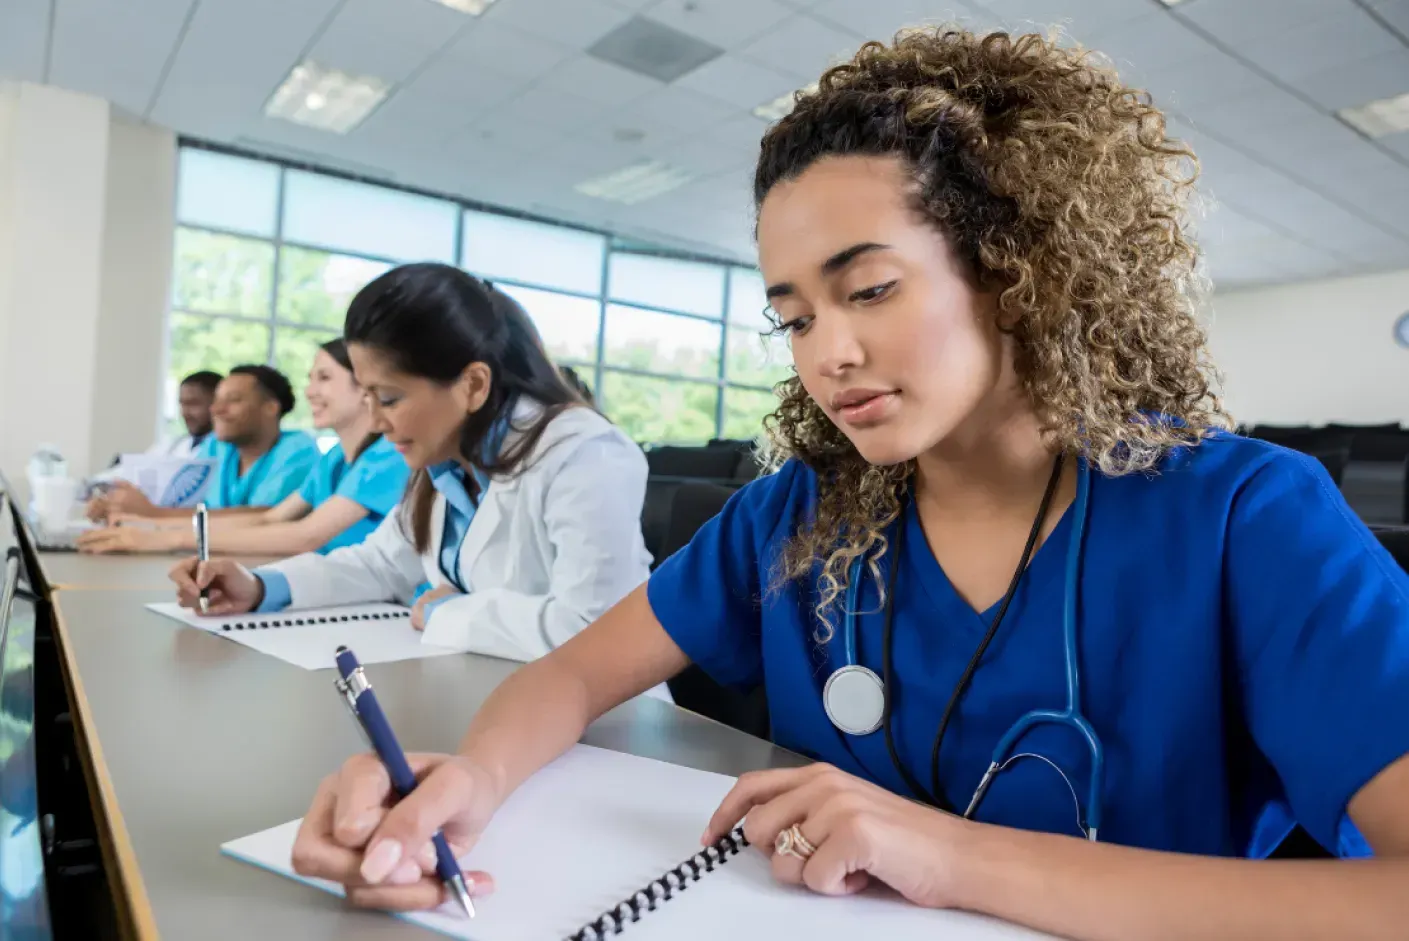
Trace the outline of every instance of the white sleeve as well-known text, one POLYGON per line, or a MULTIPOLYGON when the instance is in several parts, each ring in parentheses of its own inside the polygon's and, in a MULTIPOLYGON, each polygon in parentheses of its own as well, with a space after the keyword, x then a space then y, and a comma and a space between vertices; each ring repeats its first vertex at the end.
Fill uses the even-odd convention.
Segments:
POLYGON ((283 575, 289 582, 292 608, 305 609, 345 604, 366 603, 381 601, 409 604, 417 587, 425 580, 421 557, 401 525, 401 509, 398 505, 362 543, 337 549, 326 555, 306 553, 266 567, 283 575))
POLYGON ((650 564, 639 525, 648 471, 644 456, 636 444, 614 432, 583 442, 556 468, 545 485, 543 522, 552 557, 547 594, 527 594, 503 588, 488 587, 444 601, 434 609, 425 631, 425 642, 524 662, 541 657, 570 639, 647 579, 650 564))

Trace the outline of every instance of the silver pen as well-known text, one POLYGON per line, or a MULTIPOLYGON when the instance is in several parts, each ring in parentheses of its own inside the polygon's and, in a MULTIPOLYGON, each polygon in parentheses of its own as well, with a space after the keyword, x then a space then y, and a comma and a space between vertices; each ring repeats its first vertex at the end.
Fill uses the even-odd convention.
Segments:
MULTIPOLYGON (((197 504, 193 521, 197 554, 199 563, 209 562, 208 511, 206 503, 202 502, 197 504)), ((209 610, 209 600, 207 588, 201 588, 199 598, 199 607, 202 614, 207 614, 209 610)))

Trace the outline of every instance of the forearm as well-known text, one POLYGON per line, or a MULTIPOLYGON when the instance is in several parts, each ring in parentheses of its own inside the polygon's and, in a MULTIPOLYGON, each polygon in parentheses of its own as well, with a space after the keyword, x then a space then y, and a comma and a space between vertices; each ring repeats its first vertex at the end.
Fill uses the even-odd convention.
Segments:
POLYGON ((1280 941, 1386 941, 1403 938, 1409 921, 1409 858, 1389 858, 1355 861, 1251 861, 1163 853, 991 826, 973 824, 972 845, 954 872, 956 905, 1080 941, 1175 941, 1194 937, 1209 941, 1276 938, 1280 941))
POLYGON ((523 666, 500 685, 478 710, 458 750, 489 771, 496 778, 500 801, 513 792, 524 780, 577 743, 592 719, 586 685, 574 672, 557 662, 560 658, 549 656, 523 666))
POLYGON ((327 540, 300 523, 274 523, 265 525, 224 528, 211 532, 211 552, 226 555, 248 555, 291 556, 314 551, 323 545, 327 540))

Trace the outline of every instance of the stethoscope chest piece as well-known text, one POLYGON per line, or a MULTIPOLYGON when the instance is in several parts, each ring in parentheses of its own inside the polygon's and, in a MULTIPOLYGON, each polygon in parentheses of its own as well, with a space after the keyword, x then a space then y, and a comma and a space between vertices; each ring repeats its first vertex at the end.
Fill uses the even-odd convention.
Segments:
POLYGON ((840 667, 831 674, 823 689, 823 703, 826 714, 835 727, 845 733, 858 736, 873 733, 881 727, 885 712, 885 695, 883 680, 869 668, 854 663, 840 667))

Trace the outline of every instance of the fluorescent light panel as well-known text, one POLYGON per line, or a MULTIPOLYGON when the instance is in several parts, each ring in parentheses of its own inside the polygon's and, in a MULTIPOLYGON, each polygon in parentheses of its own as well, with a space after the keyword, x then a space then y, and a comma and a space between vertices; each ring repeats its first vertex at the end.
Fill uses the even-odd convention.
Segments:
POLYGON ((1167 7, 1173 7, 1184 1, 1182 0, 1160 0, 1160 2, 1167 7))
POLYGON ((494 0, 431 0, 454 10, 474 16, 478 16, 496 1, 494 0))
POLYGON ((339 134, 346 134, 358 125, 388 96, 389 84, 373 76, 357 76, 324 67, 310 60, 305 60, 293 69, 265 106, 265 115, 306 126, 339 134))
POLYGON ((1339 117, 1345 122, 1368 137, 1376 138, 1409 130, 1409 92, 1394 97, 1373 101, 1359 107, 1343 109, 1338 112, 1339 117))
MULTIPOLYGON (((795 104, 795 97, 798 92, 789 92, 771 101, 761 104, 753 109, 752 113, 756 116, 771 123, 780 120, 792 111, 795 104)), ((800 90, 802 94, 809 94, 817 90, 818 84, 814 82, 800 90)))
POLYGON ((675 189, 694 179, 692 173, 657 160, 645 160, 615 172, 577 184, 575 188, 578 192, 599 199, 631 205, 650 199, 675 189))

